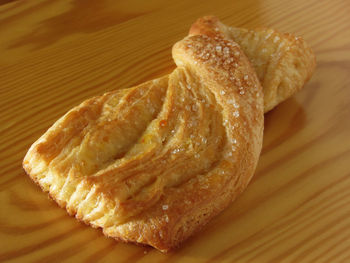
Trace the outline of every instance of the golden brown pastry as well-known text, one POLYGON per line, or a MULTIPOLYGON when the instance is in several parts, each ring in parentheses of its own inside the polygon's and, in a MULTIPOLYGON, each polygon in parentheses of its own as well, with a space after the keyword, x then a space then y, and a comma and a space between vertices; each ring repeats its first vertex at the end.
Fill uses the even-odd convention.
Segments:
POLYGON ((302 88, 305 83, 311 76, 315 67, 315 57, 311 49, 302 38, 294 36, 288 33, 281 33, 272 29, 263 28, 251 30, 241 28, 229 27, 220 22, 215 16, 207 16, 197 20, 192 26, 190 30, 190 35, 203 34, 212 37, 218 37, 232 40, 238 43, 253 65, 261 82, 264 94, 264 111, 267 112, 302 88))
POLYGON ((36 142, 32 145, 23 162, 24 169, 37 184, 72 215, 94 227, 101 227, 105 235, 124 241, 148 244, 162 251, 168 251, 191 235, 222 210, 244 190, 253 175, 261 149, 263 132, 263 94, 259 81, 247 58, 235 42, 224 39, 215 39, 199 35, 188 37, 173 46, 173 56, 177 67, 170 75, 127 89, 113 91, 86 101, 71 110, 60 119, 36 142))

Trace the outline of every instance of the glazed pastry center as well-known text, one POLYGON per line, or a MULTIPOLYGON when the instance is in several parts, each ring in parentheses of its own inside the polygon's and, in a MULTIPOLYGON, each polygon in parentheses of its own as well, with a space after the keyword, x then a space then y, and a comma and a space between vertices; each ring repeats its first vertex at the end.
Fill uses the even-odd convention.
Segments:
POLYGON ((222 149, 225 145, 226 137, 220 105, 216 102, 214 94, 199 79, 184 68, 178 68, 168 76, 152 81, 150 85, 145 85, 134 88, 119 91, 99 97, 94 98, 88 102, 89 106, 83 107, 69 113, 65 121, 59 124, 59 128, 50 139, 50 144, 43 142, 38 145, 38 151, 49 164, 47 173, 75 176, 92 183, 96 189, 103 189, 104 194, 114 199, 117 209, 116 214, 121 218, 131 216, 155 204, 160 198, 164 188, 178 185, 197 175, 204 175, 214 168, 222 157, 222 149))

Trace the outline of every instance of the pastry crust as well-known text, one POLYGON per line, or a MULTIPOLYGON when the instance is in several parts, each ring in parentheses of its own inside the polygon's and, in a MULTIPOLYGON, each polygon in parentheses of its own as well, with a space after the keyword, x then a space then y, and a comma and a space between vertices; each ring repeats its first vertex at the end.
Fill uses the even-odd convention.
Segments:
POLYGON ((30 177, 61 206, 78 219, 94 227, 101 227, 105 235, 124 241, 150 245, 164 252, 176 247, 234 200, 238 194, 244 190, 254 173, 262 146, 263 126, 263 98, 262 89, 255 72, 240 47, 231 40, 211 38, 199 35, 187 37, 173 46, 173 56, 178 67, 169 75, 128 89, 113 91, 86 101, 71 110, 54 124, 29 150, 23 162, 23 167, 30 177))
POLYGON ((232 40, 238 43, 254 67, 256 71, 264 91, 264 111, 267 112, 302 88, 312 75, 316 64, 314 53, 303 39, 288 33, 281 33, 273 29, 261 28, 250 30, 241 28, 229 27, 220 22, 215 16, 206 16, 197 20, 192 26, 189 33, 191 35, 203 34, 212 37, 218 37, 232 40))

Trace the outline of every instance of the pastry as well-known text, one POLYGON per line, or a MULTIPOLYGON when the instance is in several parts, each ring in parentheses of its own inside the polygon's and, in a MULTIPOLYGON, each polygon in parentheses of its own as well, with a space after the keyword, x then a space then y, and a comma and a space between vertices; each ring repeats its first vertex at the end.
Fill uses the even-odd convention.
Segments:
POLYGON ((267 112, 302 88, 305 83, 311 76, 314 70, 316 62, 313 52, 302 38, 294 36, 288 33, 281 33, 273 29, 261 28, 250 30, 241 28, 229 27, 220 22, 215 16, 207 16, 197 20, 192 26, 189 33, 190 35, 203 34, 212 37, 218 37, 232 40, 239 44, 241 48, 247 56, 254 67, 263 88, 264 96, 264 111, 267 112))
POLYGON ((23 167, 30 177, 62 207, 71 215, 93 227, 102 228, 104 235, 120 240, 150 245, 162 251, 169 251, 191 235, 234 200, 238 194, 244 190, 253 175, 262 146, 263 128, 263 93, 259 80, 244 53, 236 43, 225 38, 216 39, 200 35, 188 37, 174 45, 172 53, 177 67, 171 74, 128 89, 118 90, 87 100, 67 113, 31 146, 23 161, 23 167))

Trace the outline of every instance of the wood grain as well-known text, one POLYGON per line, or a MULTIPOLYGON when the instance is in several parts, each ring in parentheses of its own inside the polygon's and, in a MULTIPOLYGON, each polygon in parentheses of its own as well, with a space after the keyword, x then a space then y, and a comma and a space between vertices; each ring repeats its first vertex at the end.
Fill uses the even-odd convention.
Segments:
POLYGON ((350 4, 346 1, 259 0, 237 1, 222 0, 198 2, 194 0, 172 1, 113 1, 71 0, 59 1, 0 1, 0 12, 0 181, 0 262, 254 262, 350 262, 350 113, 350 4), (302 35, 314 49, 318 63, 314 76, 302 91, 265 116, 264 148, 255 177, 243 195, 199 233, 174 252, 165 255, 151 248, 120 243, 104 237, 99 231, 80 224, 55 205, 23 172, 21 162, 29 146, 59 117, 72 107, 85 99, 112 89, 126 88, 169 72, 175 67, 171 57, 171 45, 187 34, 190 25, 196 18, 206 14, 215 14, 229 25, 248 27, 266 26, 302 35))

